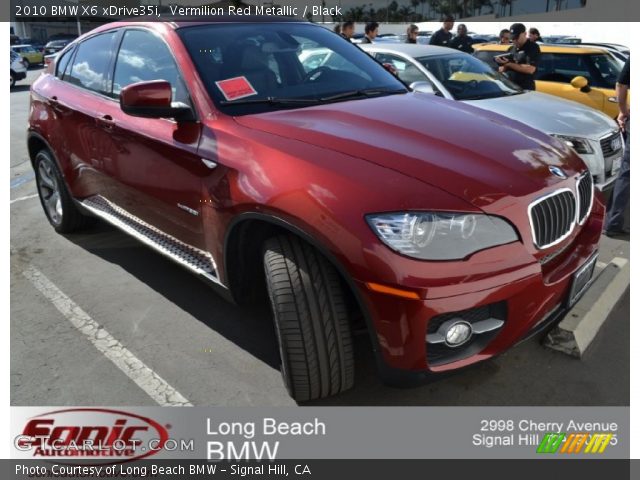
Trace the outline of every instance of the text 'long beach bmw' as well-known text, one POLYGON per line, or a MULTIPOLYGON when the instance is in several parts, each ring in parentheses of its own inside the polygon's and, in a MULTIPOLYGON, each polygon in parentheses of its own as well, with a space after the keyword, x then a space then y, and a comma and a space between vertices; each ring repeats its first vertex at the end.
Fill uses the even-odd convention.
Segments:
POLYGON ((28 147, 44 212, 57 233, 69 233, 87 226, 93 215, 112 224, 207 280, 222 294, 237 302, 255 301, 265 291, 272 307, 284 381, 292 397, 300 401, 335 395, 354 385, 353 331, 366 326, 381 374, 390 381, 424 379, 496 356, 553 320, 582 294, 591 281, 605 209, 583 162, 565 143, 519 123, 469 105, 413 92, 362 50, 320 26, 293 20, 265 20, 220 18, 213 22, 120 22, 102 26, 70 43, 32 86, 28 147), (332 60, 317 68, 306 66, 299 60, 318 48, 332 51, 332 60))

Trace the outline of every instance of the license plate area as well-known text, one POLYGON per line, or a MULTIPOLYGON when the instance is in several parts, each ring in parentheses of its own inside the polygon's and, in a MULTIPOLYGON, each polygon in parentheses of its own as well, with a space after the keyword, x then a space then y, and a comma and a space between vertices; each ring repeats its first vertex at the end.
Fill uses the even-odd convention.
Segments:
POLYGON ((586 262, 582 266, 578 271, 574 273, 572 284, 569 294, 568 301, 568 307, 572 307, 580 298, 590 285, 596 265, 598 254, 596 253, 586 262))
POLYGON ((611 172, 611 176, 616 176, 621 168, 622 160, 622 155, 618 157, 613 159, 612 163, 611 172))

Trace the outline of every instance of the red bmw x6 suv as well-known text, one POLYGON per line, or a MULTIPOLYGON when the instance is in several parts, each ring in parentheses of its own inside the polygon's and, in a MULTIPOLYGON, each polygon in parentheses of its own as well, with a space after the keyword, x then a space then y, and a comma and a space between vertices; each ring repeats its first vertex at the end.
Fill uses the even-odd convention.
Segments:
POLYGON ((589 287, 605 212, 585 165, 566 145, 520 123, 465 105, 412 91, 360 49, 322 27, 299 21, 222 20, 215 22, 121 22, 103 26, 70 43, 32 86, 28 146, 45 215, 59 234, 85 227, 91 217, 100 217, 201 276, 234 302, 255 300, 262 287, 271 302, 285 385, 297 401, 334 395, 351 387, 354 381, 353 330, 367 327, 380 371, 387 380, 420 380, 494 357, 555 319, 589 287))

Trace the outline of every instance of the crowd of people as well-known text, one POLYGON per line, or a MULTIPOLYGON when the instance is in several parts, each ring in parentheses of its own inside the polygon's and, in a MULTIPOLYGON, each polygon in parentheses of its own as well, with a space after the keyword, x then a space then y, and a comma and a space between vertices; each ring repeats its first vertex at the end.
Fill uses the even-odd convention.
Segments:
MULTIPOLYGON (((543 41, 539 30, 534 27, 527 29, 523 23, 515 23, 508 29, 502 29, 498 36, 498 44, 510 46, 508 53, 494 57, 499 66, 499 71, 506 75, 515 83, 525 90, 535 90, 535 74, 541 53, 538 43, 543 41)), ((617 121, 625 138, 625 151, 621 170, 616 181, 608 206, 604 234, 611 237, 629 234, 625 226, 625 212, 629 202, 630 182, 629 141, 630 132, 629 123, 630 116, 627 101, 629 86, 629 61, 628 59, 616 84, 617 98, 620 111, 617 121)), ((447 47, 468 53, 473 53, 473 43, 465 24, 458 24, 456 36, 452 32, 455 21, 453 16, 448 16, 443 19, 442 27, 430 37, 429 44, 443 47, 447 47)), ((337 25, 335 31, 350 42, 355 32, 355 24, 352 20, 337 25)), ((379 24, 375 22, 366 23, 362 43, 373 43, 378 34, 379 24)), ((413 24, 407 28, 405 43, 414 44, 418 43, 419 27, 413 24)))

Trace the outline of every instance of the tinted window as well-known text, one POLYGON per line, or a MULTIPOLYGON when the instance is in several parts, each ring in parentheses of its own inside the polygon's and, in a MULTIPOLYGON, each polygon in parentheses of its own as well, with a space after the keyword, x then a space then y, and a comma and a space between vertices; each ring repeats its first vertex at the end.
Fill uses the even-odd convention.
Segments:
POLYGON ((173 100, 188 103, 188 95, 178 71, 176 64, 166 44, 151 32, 140 30, 127 30, 124 35, 116 61, 113 86, 113 96, 118 96, 122 88, 130 84, 143 81, 160 80, 165 80, 172 84, 173 100))
POLYGON ((610 55, 600 54, 553 54, 547 53, 541 55, 541 60, 536 75, 536 80, 565 83, 570 83, 572 79, 578 76, 582 76, 586 78, 591 86, 615 89, 616 80, 621 68, 610 55))
POLYGON ((65 71, 72 56, 74 49, 72 48, 63 54, 56 62, 56 76, 61 79, 65 71))
POLYGON ((65 76, 65 80, 93 91, 104 92, 108 91, 107 80, 107 70, 111 57, 113 49, 113 41, 117 32, 110 32, 92 37, 84 41, 77 47, 77 51, 70 74, 65 76))

